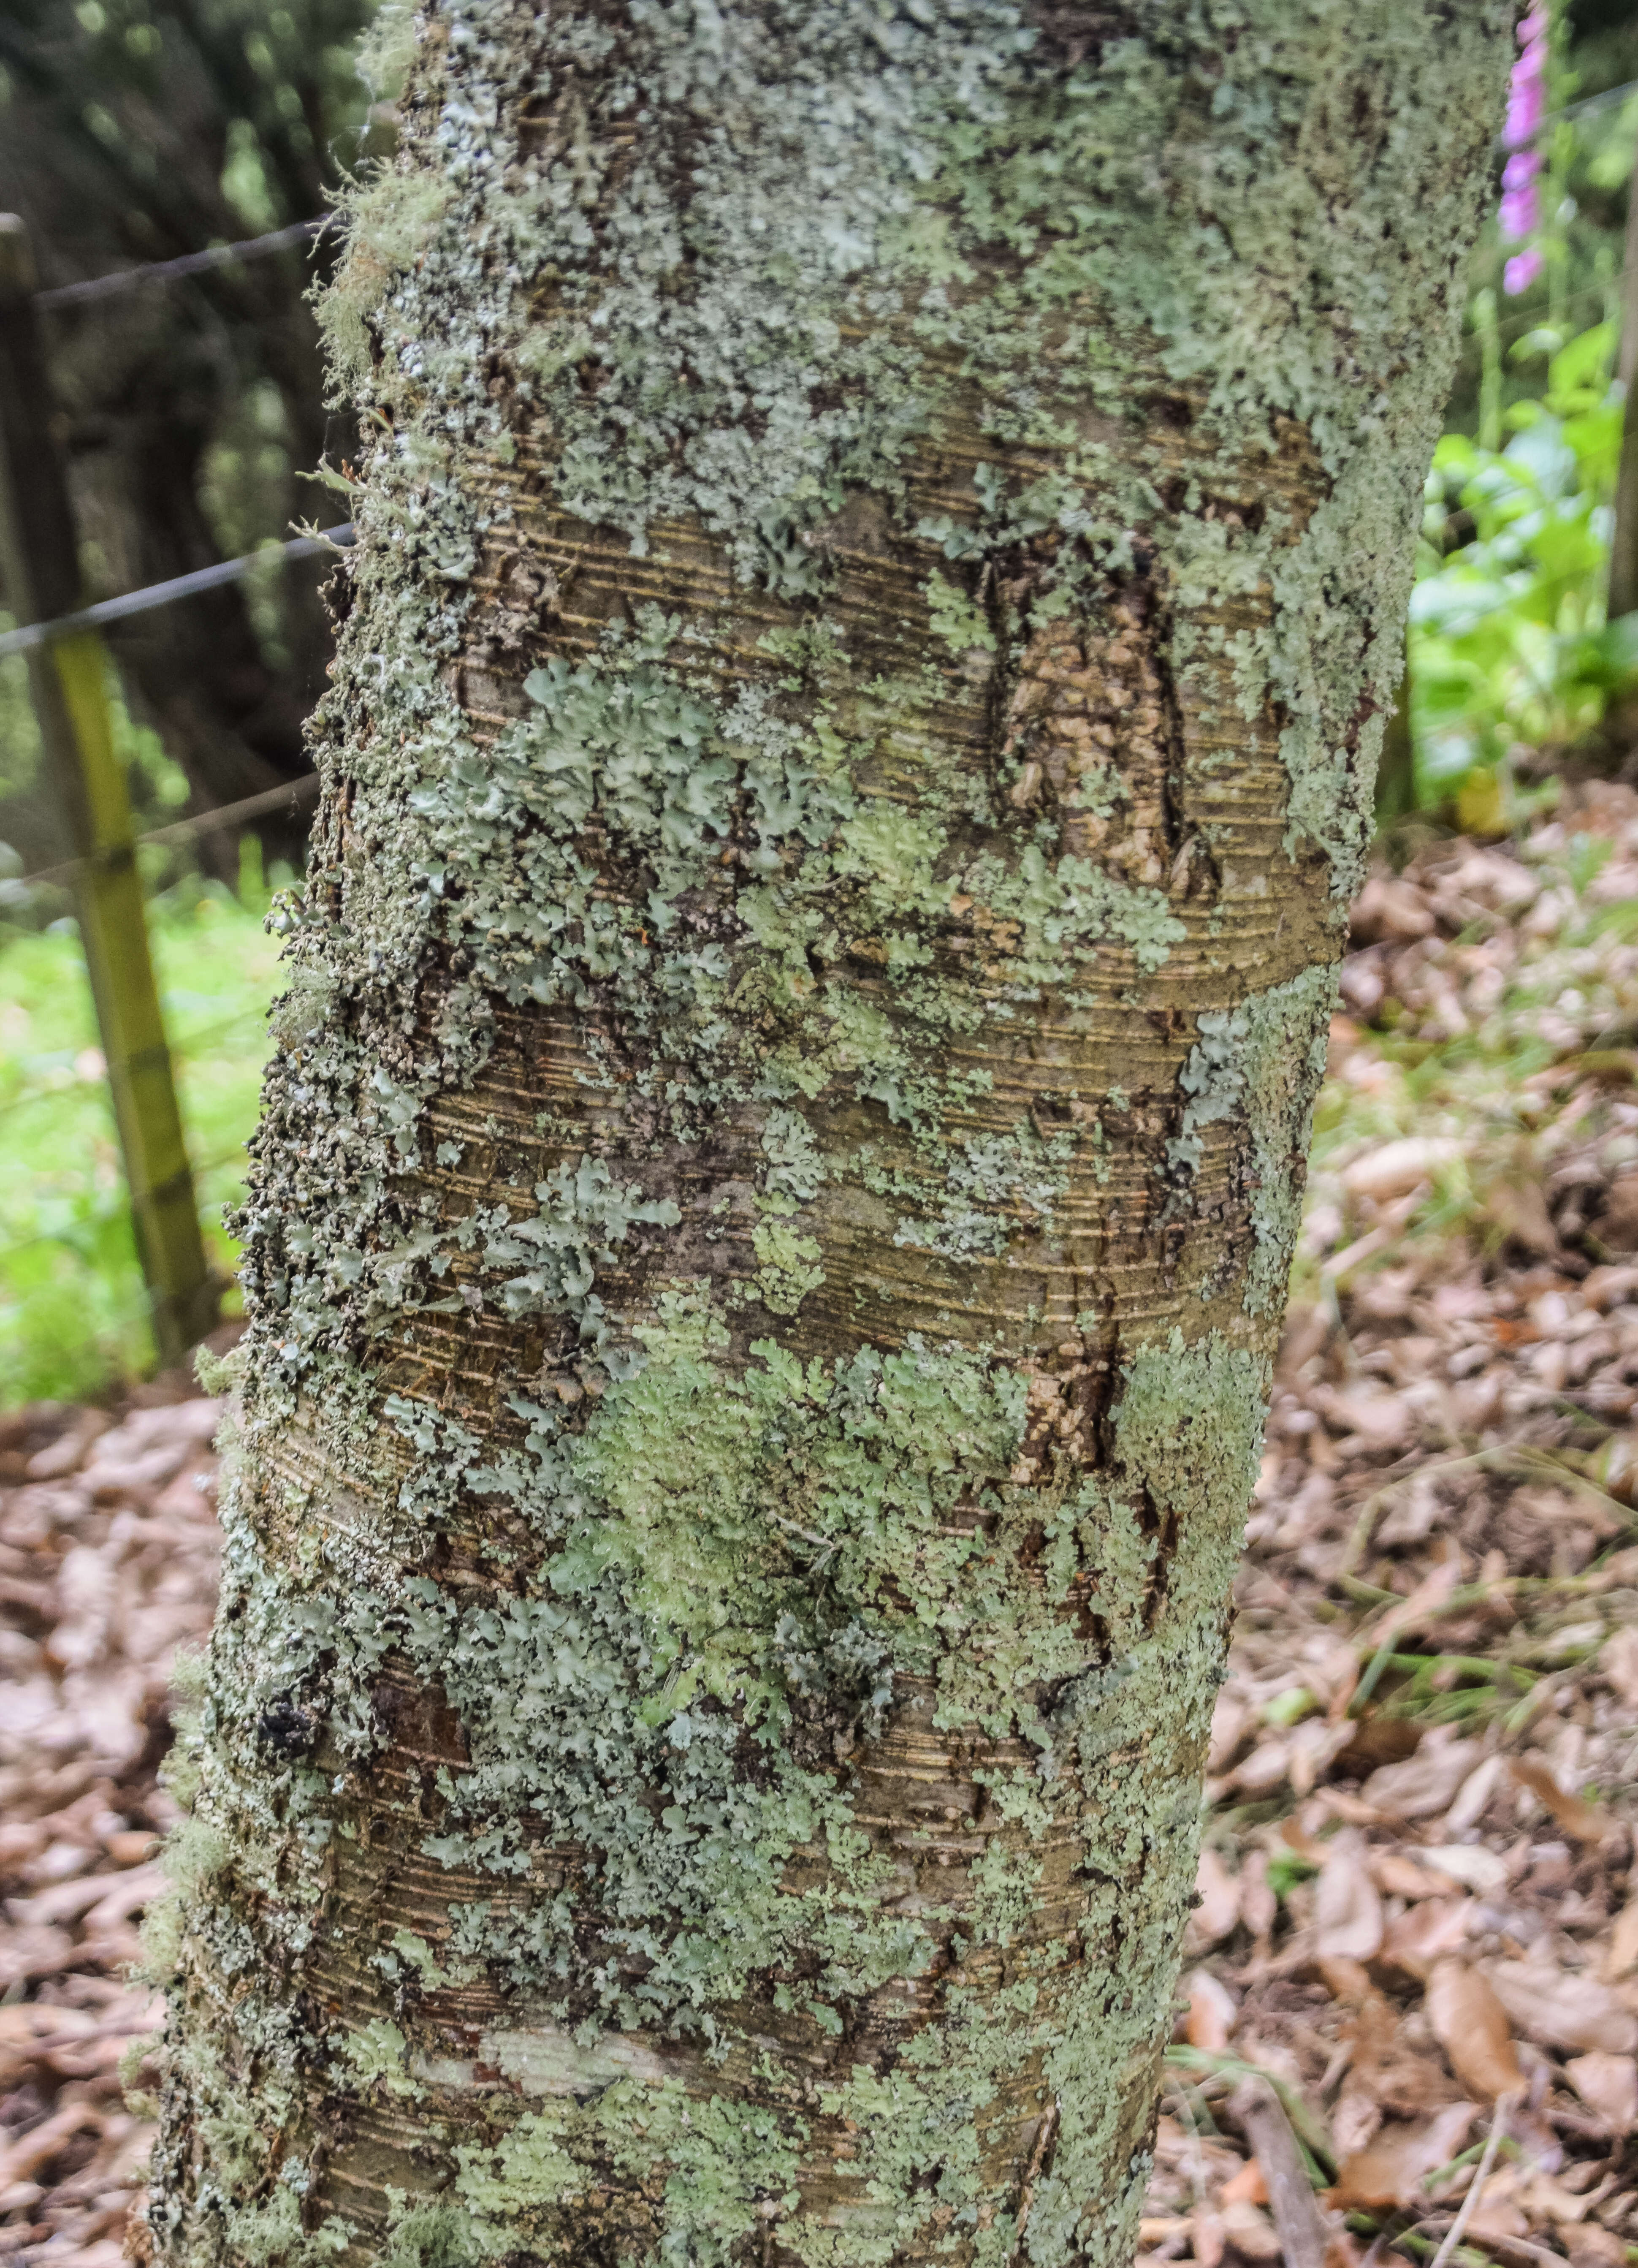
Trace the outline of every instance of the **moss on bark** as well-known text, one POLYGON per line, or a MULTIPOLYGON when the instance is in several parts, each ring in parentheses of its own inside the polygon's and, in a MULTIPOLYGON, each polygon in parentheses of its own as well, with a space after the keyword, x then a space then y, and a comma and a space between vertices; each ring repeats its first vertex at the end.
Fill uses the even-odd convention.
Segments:
POLYGON ((166 2262, 593 2263, 1089 2268, 1129 2252, 1194 1856, 1201 1762, 1291 1242, 1334 961, 1398 663, 1412 532, 1507 53, 1500 4, 1252 0, 1076 10, 922 0, 609 0, 542 14, 516 0, 445 0, 421 18, 401 158, 360 196, 329 319, 340 369, 371 422, 337 673, 315 730, 327 785, 257 1147, 223 1609, 186 1761, 193 1811, 153 1957, 174 2009, 151 2224, 166 2262))

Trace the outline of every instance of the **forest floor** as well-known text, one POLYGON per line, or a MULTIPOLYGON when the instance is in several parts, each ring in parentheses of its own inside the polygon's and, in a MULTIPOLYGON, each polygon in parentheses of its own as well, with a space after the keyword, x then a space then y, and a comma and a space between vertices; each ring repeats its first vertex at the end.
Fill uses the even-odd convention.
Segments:
MULTIPOLYGON (((1467 2268, 1638 2264, 1638 795, 1606 787, 1571 796, 1522 843, 1436 843, 1362 896, 1319 1113, 1302 1256, 1239 1590, 1231 1664, 1214 1727, 1204 1856, 1142 2243, 1146 2260, 1340 2268, 1397 2257, 1467 2268)), ((173 1376, 101 1410, 34 1403, 0 1419, 0 2254, 66 2268, 114 2268, 150 2137, 138 2091, 152 1997, 127 1981, 141 1909, 158 1890, 158 1841, 175 1815, 156 1777, 169 1733, 173 1650, 203 1635, 215 1587, 213 1406, 173 1376)))

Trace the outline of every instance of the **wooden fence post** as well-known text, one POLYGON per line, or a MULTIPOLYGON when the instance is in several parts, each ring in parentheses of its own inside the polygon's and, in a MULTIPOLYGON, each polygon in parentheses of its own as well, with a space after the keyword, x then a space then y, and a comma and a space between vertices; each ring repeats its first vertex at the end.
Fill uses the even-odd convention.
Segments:
MULTIPOLYGON (((44 748, 50 791, 58 798, 79 867, 75 887, 80 932, 102 1044, 160 1362, 176 1363, 217 1321, 220 1286, 208 1267, 150 950, 126 780, 113 746, 101 640, 84 630, 33 648, 28 656, 32 696, 44 748)), ((68 489, 50 421, 49 397, 32 297, 36 283, 26 228, 15 217, 0 214, 0 590, 18 624, 55 620, 82 605, 77 545, 68 489)))
POLYGON ((1638 164, 1636 160, 1629 185, 1629 203, 1624 242, 1620 329, 1615 369, 1625 387, 1622 441, 1619 456, 1605 618, 1612 621, 1638 608, 1638 401, 1634 399, 1638 382, 1638 164))

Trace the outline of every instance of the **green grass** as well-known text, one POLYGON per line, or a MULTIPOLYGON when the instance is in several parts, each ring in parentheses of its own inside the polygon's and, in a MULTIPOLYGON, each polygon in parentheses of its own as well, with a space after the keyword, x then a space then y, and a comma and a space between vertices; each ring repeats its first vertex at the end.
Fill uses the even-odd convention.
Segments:
MULTIPOLYGON (((74 924, 65 919, 41 934, 0 929, 0 1406, 42 1397, 77 1399, 151 1367, 153 1351, 90 996, 74 924)), ((264 1011, 275 989, 276 944, 262 929, 266 901, 253 859, 241 897, 217 885, 187 881, 149 901, 151 936, 210 1260, 228 1276, 237 1251, 221 1223, 243 1190, 244 1144, 254 1123, 262 1068, 268 1050, 264 1011)))

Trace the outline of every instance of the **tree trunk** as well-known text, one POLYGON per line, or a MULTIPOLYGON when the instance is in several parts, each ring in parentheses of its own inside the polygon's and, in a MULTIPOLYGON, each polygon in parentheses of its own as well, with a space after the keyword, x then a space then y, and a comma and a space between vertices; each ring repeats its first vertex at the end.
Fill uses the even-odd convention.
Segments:
POLYGON ((1413 537, 1507 63, 1507 8, 1487 0, 1007 6, 995 0, 606 0, 543 12, 524 0, 448 0, 423 19, 396 166, 364 195, 328 321, 370 431, 348 622, 318 733, 327 785, 259 1141, 224 1595, 187 1764, 179 1886, 152 1955, 174 1992, 151 2222, 165 2261, 776 2264, 1118 2264, 1131 2248, 1195 1856, 1202 1757, 1289 1263, 1340 942, 1398 677, 1413 537))

